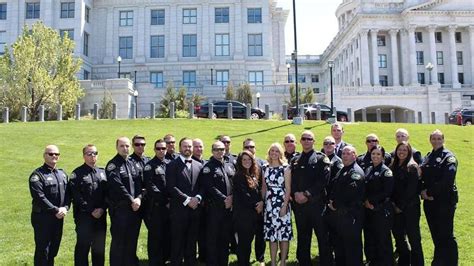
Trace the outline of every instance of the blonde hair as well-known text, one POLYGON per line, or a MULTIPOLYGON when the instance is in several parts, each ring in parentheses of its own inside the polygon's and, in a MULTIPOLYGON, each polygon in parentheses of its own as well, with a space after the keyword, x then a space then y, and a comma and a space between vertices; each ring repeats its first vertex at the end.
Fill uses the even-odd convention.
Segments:
POLYGON ((285 157, 284 156, 284 150, 281 144, 280 144, 276 142, 271 144, 267 151, 267 155, 266 159, 268 163, 271 163, 272 161, 269 155, 272 148, 276 148, 279 152, 279 156, 278 160, 281 165, 283 165, 287 163, 287 161, 285 157))

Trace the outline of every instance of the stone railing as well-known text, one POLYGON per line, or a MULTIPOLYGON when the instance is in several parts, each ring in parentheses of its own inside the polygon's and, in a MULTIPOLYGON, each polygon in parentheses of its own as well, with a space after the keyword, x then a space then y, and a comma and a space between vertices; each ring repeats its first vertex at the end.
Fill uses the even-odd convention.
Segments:
POLYGON ((416 86, 414 87, 387 87, 379 86, 377 87, 340 87, 334 88, 335 94, 348 95, 420 95, 427 94, 427 87, 416 86))

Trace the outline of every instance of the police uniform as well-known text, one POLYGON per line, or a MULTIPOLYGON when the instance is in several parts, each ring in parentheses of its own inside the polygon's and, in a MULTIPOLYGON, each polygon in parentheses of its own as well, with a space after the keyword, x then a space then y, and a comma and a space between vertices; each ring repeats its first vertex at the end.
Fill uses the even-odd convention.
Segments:
POLYGON ((213 157, 203 166, 200 174, 200 178, 206 189, 206 230, 207 250, 206 265, 228 265, 229 247, 232 232, 232 215, 231 208, 226 209, 224 201, 228 196, 232 195, 232 181, 235 171, 233 164, 224 161, 220 161, 213 157))
POLYGON ((58 252, 62 236, 62 232, 64 219, 58 219, 55 215, 57 214, 60 207, 64 207, 69 210, 70 201, 70 197, 67 185, 68 181, 66 173, 61 169, 56 169, 50 168, 47 164, 43 164, 42 166, 33 171, 29 178, 29 187, 32 198, 32 207, 31 222, 34 229, 35 250, 34 261, 34 265, 54 265, 54 259, 58 252))
POLYGON ((149 265, 165 265, 165 262, 169 259, 170 251, 170 246, 171 234, 170 236, 169 197, 166 188, 166 178, 165 174, 166 170, 166 166, 169 161, 165 159, 161 160, 155 157, 146 163, 144 170, 144 178, 146 186, 148 202, 147 209, 147 215, 146 219, 148 226, 148 251, 149 265))
POLYGON ((306 203, 300 204, 293 201, 292 203, 297 229, 297 258, 300 265, 311 265, 311 242, 313 230, 315 231, 318 242, 319 254, 321 265, 332 265, 332 257, 330 253, 328 234, 322 216, 326 200, 325 188, 330 176, 330 160, 325 154, 312 150, 306 153, 304 151, 290 162, 292 175, 291 193, 293 200, 295 192, 303 192, 308 199, 306 203))
POLYGON ((104 168, 95 167, 91 167, 86 164, 83 164, 72 172, 70 179, 70 185, 72 194, 73 206, 73 211, 76 228, 77 240, 74 253, 74 265, 88 265, 88 253, 91 248, 92 260, 92 265, 104 265, 106 226, 106 203, 105 199, 106 195, 106 177, 104 168), (95 208, 100 208, 104 210, 103 215, 98 219, 91 215, 95 208))
POLYGON ((224 161, 232 164, 235 166, 237 162, 237 155, 236 155, 229 153, 224 155, 224 161))
POLYGON ((457 162, 456 158, 452 152, 442 146, 441 148, 434 150, 426 156, 421 166, 422 172, 422 190, 426 190, 427 195, 434 198, 434 200, 424 200, 424 210, 427 222, 429 226, 434 246, 434 256, 432 265, 458 265, 458 249, 456 240, 453 231, 453 225, 454 215, 458 198, 458 194, 455 182, 457 167, 457 162))
POLYGON ((330 224, 330 230, 336 232, 335 250, 336 260, 336 265, 344 265, 348 266, 353 265, 362 265, 362 240, 361 236, 363 220, 363 209, 362 205, 364 198, 364 191, 365 187, 364 180, 364 173, 360 167, 355 162, 350 165, 343 167, 336 176, 328 199, 332 201, 332 205, 336 210, 327 209, 326 214, 335 216, 334 223, 330 224))
POLYGON ((143 197, 142 192, 143 187, 139 169, 137 169, 136 164, 128 158, 124 159, 121 155, 117 154, 113 159, 109 161, 106 167, 106 171, 108 190, 108 197, 110 201, 111 234, 110 263, 112 266, 117 265, 138 265, 136 254, 137 244, 141 221, 140 212, 132 210, 131 204, 134 199, 143 197))
POLYGON ((369 166, 366 171, 365 180, 365 199, 374 206, 374 209, 365 208, 364 239, 364 249, 367 261, 374 265, 393 265, 392 256, 393 252, 391 234, 391 230, 393 222, 393 206, 390 200, 393 190, 393 173, 387 166, 382 163, 376 166, 369 166))
POLYGON ((285 158, 286 158, 288 163, 292 161, 291 160, 296 156, 299 155, 299 152, 294 151, 293 153, 289 153, 285 151, 284 154, 285 158))
MULTIPOLYGON (((361 167, 364 172, 366 171, 368 167, 372 165, 371 155, 370 151, 358 156, 357 160, 357 164, 361 167)), ((385 153, 384 156, 384 163, 387 167, 388 166, 391 164, 392 158, 391 154, 387 153, 385 153)))
POLYGON ((168 151, 165 155, 165 159, 169 160, 170 161, 171 161, 179 157, 179 153, 173 152, 175 153, 168 153, 168 151))

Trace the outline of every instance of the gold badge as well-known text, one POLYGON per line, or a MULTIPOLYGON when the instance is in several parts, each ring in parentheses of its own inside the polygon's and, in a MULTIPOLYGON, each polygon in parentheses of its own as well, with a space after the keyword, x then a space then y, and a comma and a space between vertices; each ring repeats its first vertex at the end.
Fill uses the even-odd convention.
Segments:
POLYGON ((148 171, 152 169, 151 165, 146 165, 144 169, 144 171, 148 171))

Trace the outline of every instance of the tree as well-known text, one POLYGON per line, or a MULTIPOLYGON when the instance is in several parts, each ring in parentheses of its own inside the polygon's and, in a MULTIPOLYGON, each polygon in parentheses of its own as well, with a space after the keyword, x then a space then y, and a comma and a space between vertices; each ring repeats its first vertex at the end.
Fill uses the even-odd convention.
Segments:
POLYGON ((244 84, 239 86, 239 87, 237 91, 237 95, 236 100, 246 104, 248 103, 252 104, 253 102, 252 92, 249 84, 247 83, 244 84))
POLYGON ((110 119, 112 118, 113 106, 113 99, 111 94, 109 90, 105 88, 104 92, 104 96, 101 103, 99 111, 99 117, 105 119, 110 119))
POLYGON ((74 48, 74 42, 68 38, 61 38, 56 30, 45 26, 42 22, 38 22, 29 27, 25 26, 22 33, 11 47, 6 47, 4 55, 0 57, 0 87, 4 88, 1 102, 10 107, 12 115, 19 115, 22 106, 27 106, 29 117, 33 120, 37 120, 39 107, 45 105, 52 109, 60 103, 63 107, 64 117, 73 117, 76 102, 84 95, 76 75, 80 71, 82 60, 73 56, 74 48))
POLYGON ((314 99, 314 92, 312 87, 310 85, 307 89, 306 87, 306 92, 301 102, 302 103, 313 103, 314 99))
POLYGON ((165 93, 162 97, 162 99, 160 103, 160 116, 163 117, 169 117, 169 113, 170 109, 169 109, 171 101, 172 102, 176 102, 177 97, 176 92, 174 88, 174 83, 170 80, 167 84, 165 93))
POLYGON ((198 106, 202 104, 201 103, 205 100, 205 97, 199 94, 195 93, 194 92, 191 98, 188 102, 191 103, 193 103, 194 106, 198 106))
MULTIPOLYGON (((312 88, 310 87, 306 89, 306 91, 305 95, 302 95, 301 93, 301 89, 300 87, 299 96, 299 102, 300 104, 305 103, 312 103, 314 100, 314 93, 312 88)), ((296 93, 295 86, 294 84, 290 84, 289 90, 290 96, 290 100, 287 100, 286 103, 290 106, 296 106, 296 93)))
POLYGON ((175 104, 176 110, 182 110, 187 111, 188 107, 188 103, 186 99, 187 91, 186 87, 182 86, 179 90, 177 95, 176 98, 175 104))
POLYGON ((225 99, 228 100, 234 100, 235 96, 234 88, 232 83, 229 81, 227 86, 226 91, 225 99))

